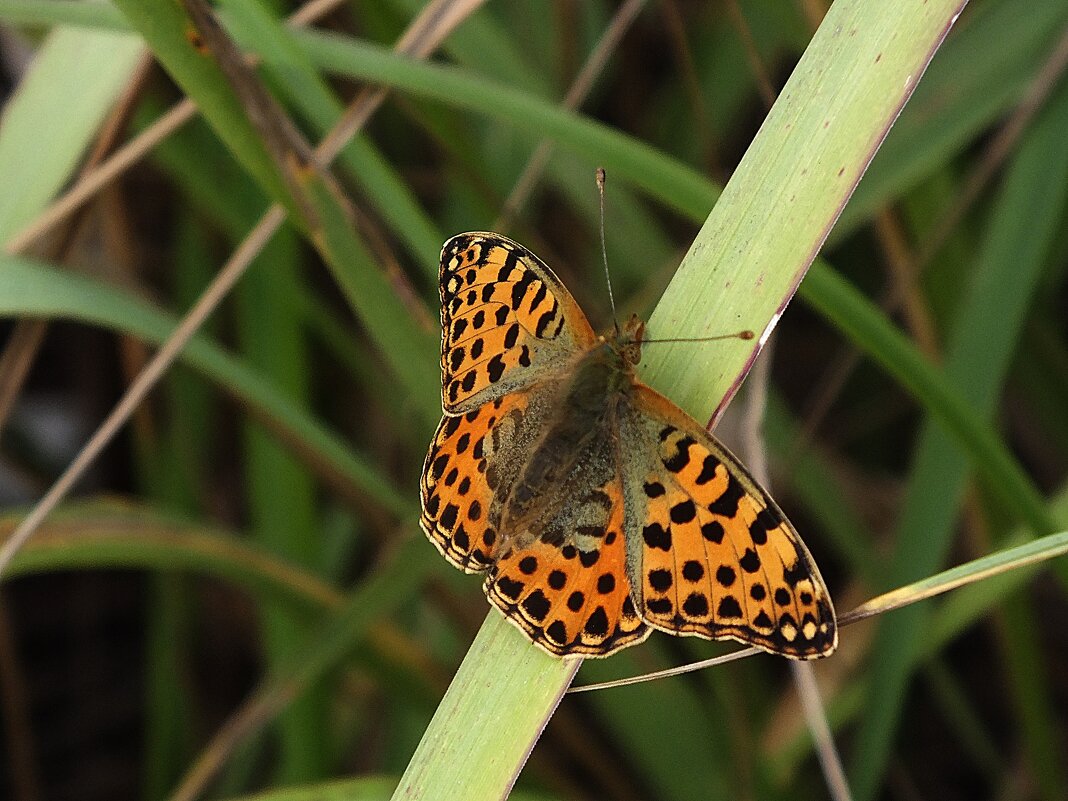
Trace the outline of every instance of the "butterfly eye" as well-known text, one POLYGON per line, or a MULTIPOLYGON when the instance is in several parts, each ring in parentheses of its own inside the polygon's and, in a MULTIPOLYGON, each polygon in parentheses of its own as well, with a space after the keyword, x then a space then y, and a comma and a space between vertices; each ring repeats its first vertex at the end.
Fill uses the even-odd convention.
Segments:
POLYGON ((631 365, 636 365, 640 363, 641 357, 641 340, 628 343, 622 348, 622 354, 625 361, 631 365))

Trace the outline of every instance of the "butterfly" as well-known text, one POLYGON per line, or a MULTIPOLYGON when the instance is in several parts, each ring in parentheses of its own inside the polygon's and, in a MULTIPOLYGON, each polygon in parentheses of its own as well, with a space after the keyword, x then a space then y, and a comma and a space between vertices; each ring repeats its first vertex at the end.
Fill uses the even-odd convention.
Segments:
POLYGON ((578 304, 555 274, 528 249, 496 233, 474 232, 457 235, 444 244, 440 259, 442 418, 427 454, 420 481, 421 527, 449 562, 466 572, 484 574, 487 599, 538 646, 556 656, 603 657, 646 639, 653 629, 711 639, 729 638, 798 660, 830 655, 838 643, 836 622, 830 595, 805 545, 776 504, 729 451, 680 408, 636 378, 645 326, 637 317, 605 336, 596 335, 578 304))

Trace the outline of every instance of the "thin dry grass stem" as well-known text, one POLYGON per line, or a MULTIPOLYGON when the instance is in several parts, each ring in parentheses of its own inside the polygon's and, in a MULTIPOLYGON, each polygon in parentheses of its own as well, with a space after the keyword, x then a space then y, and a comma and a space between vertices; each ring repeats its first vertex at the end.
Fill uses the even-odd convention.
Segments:
MULTIPOLYGON (((992 556, 986 566, 977 571, 974 565, 966 563, 875 597, 837 618, 839 629, 845 628, 859 622, 951 591, 975 583, 987 580, 1010 571, 1036 565, 1068 554, 1068 531, 1062 531, 1006 550, 992 556)), ((652 673, 601 683, 569 688, 568 692, 581 692, 625 686, 687 673, 763 653, 760 649, 749 647, 710 659, 652 673)))
MULTIPOLYGON (((608 61, 639 14, 647 4, 649 0, 628 0, 619 7, 581 69, 576 75, 561 104, 565 108, 573 110, 579 107, 588 96, 596 80, 603 72, 608 61)), ((505 202, 493 226, 494 230, 503 230, 512 226, 522 206, 526 203, 550 160, 555 144, 546 138, 540 142, 529 159, 505 202)))
POLYGON ((852 610, 841 618, 841 625, 847 625, 915 603, 932 598, 949 591, 999 575, 1008 571, 1039 563, 1068 553, 1068 542, 1045 553, 1036 553, 1008 564, 995 564, 981 571, 957 577, 952 577, 952 571, 946 571, 951 577, 937 582, 926 580, 908 585, 877 596, 852 610))
MULTIPOLYGON (((160 349, 130 386, 105 420, 55 483, 0 548, 0 577, 16 553, 45 518, 67 494, 84 472, 127 421, 134 410, 160 379, 181 351, 236 283, 250 264, 286 219, 285 209, 276 204, 270 208, 243 241, 160 349)), ((440 0, 425 8, 411 25, 418 30, 414 46, 423 54, 451 31, 464 17, 458 13, 450 13, 450 9, 456 7, 470 11, 482 4, 474 0, 440 0)), ((315 150, 316 159, 324 159, 323 153, 337 152, 339 139, 328 134, 322 151, 315 150)), ((364 100, 363 117, 364 122, 384 98, 384 93, 380 99, 364 100)), ((351 114, 346 114, 339 126, 350 123, 351 114)))
MULTIPOLYGON (((977 167, 965 181, 957 201, 932 228, 931 233, 917 251, 911 269, 914 285, 941 249, 1000 169, 1033 118, 1068 67, 1068 29, 1066 29, 1029 86, 1013 114, 988 145, 977 167)), ((789 452, 788 462, 794 462, 808 446, 862 357, 854 347, 842 348, 816 386, 821 388, 809 405, 804 424, 789 452)), ((888 282, 877 301, 880 308, 889 313, 897 309, 904 299, 894 291, 902 286, 901 282, 888 282)))
POLYGON ((47 322, 39 319, 24 319, 17 321, 7 339, 0 358, 0 430, 3 429, 35 359, 48 328, 47 322))
MULTIPOLYGON (((790 661, 790 666, 796 692, 800 700, 807 727, 812 736, 826 784, 834 801, 851 801, 852 797, 840 755, 837 750, 811 663, 790 661)), ((770 477, 762 430, 767 403, 771 366, 773 360, 774 338, 769 338, 748 377, 742 429, 743 449, 748 467, 756 480, 770 490, 770 477)))
POLYGON ((22 253, 36 241, 80 208, 124 172, 138 162, 159 144, 197 114, 197 108, 193 102, 187 99, 176 104, 147 129, 116 151, 107 159, 80 179, 62 196, 8 241, 3 248, 7 254, 22 253))
POLYGON ((974 206, 980 195, 1015 149, 1016 144, 1068 68, 1068 28, 1066 28, 1043 65, 1025 91, 1024 96, 1012 115, 988 144, 974 171, 967 177, 956 201, 934 225, 931 233, 921 247, 916 258, 916 270, 918 274, 922 272, 961 223, 966 212, 974 206))
POLYGON ((251 736, 260 730, 293 700, 297 688, 291 684, 272 684, 262 686, 232 714, 198 756, 170 797, 168 801, 192 801, 201 795, 230 755, 251 736))
POLYGON ((760 55, 751 29, 737 0, 727 0, 726 5, 729 15, 737 30, 748 62, 757 83, 758 89, 767 108, 771 107, 777 96, 777 92, 760 55))
POLYGON ((851 801, 852 794, 840 755, 836 747, 833 735, 811 663, 790 661, 791 672, 803 710, 807 726, 813 738, 816 753, 831 796, 836 801, 851 801))
POLYGON ((287 23, 294 27, 306 27, 322 19, 337 9, 346 5, 345 0, 310 0, 298 9, 288 18, 287 23))
POLYGON ((940 348, 935 324, 918 282, 919 276, 918 265, 907 241, 907 237, 895 212, 887 207, 877 213, 874 223, 875 232, 890 274, 889 279, 892 285, 889 291, 901 307, 906 326, 922 352, 937 364, 940 348))
POLYGON ((811 31, 815 31, 821 23, 830 5, 829 0, 798 0, 798 5, 811 31))
MULTIPOLYGON (((192 100, 185 98, 163 114, 147 128, 86 173, 63 195, 5 243, 4 252, 11 254, 22 253, 38 239, 87 202, 120 175, 142 159, 158 145, 197 115, 197 107, 192 100)), ((289 18, 288 24, 298 27, 309 25, 344 4, 344 0, 316 0, 302 7, 289 18)), ((250 59, 251 64, 257 63, 256 59, 250 59)))
POLYGON ((243 274, 246 267, 287 217, 279 205, 270 209, 211 283, 171 335, 130 386, 116 405, 46 494, 34 507, 0 548, 0 576, 5 571, 12 558, 45 518, 66 495, 95 459, 127 421, 133 412, 166 371, 177 356, 243 274))
MULTIPOLYGON (((847 613, 838 616, 837 621, 840 630, 856 623, 914 603, 932 598, 949 591, 1031 563, 1036 563, 1068 552, 1068 543, 1057 554, 1037 556, 1027 561, 991 569, 972 576, 917 592, 912 584, 876 597, 847 613)), ((678 676, 766 653, 755 647, 746 647, 720 656, 654 672, 599 683, 569 687, 567 693, 576 693, 617 688, 678 676)))
POLYGON ((647 673, 636 676, 603 682, 569 687, 566 693, 571 694, 617 688, 669 678, 704 669, 718 666, 754 656, 765 652, 755 647, 747 647, 712 658, 689 664, 647 673))
MULTIPOLYGON (((394 48, 397 52, 416 58, 425 58, 431 54, 446 36, 464 20, 484 4, 487 0, 436 0, 426 6, 405 32, 394 48)), ((323 139, 315 154, 321 159, 332 161, 349 140, 362 128, 388 95, 388 90, 381 88, 366 89, 358 96, 335 126, 323 139)))
MULTIPOLYGON (((301 215, 304 220, 311 220, 315 215, 304 199, 295 165, 311 165, 313 170, 320 165, 313 163, 312 148, 276 98, 267 89, 229 34, 218 24, 212 7, 204 0, 179 0, 213 58, 242 107, 246 116, 258 134, 295 205, 302 206, 301 215)), ((333 189, 333 179, 324 168, 320 168, 320 178, 333 189)))
POLYGON ((680 72, 683 78, 683 87, 691 106, 696 137, 702 146, 703 163, 713 173, 721 173, 715 139, 712 134, 711 117, 704 96, 687 34, 687 28, 676 0, 665 0, 660 4, 667 26, 667 31, 675 47, 675 53, 680 72))
POLYGON ((748 376, 741 428, 742 448, 746 463, 753 476, 764 488, 769 488, 770 482, 766 450, 763 435, 763 422, 766 411, 771 366, 773 359, 775 342, 774 337, 769 337, 762 347, 748 376))
MULTIPOLYGON (((811 734, 828 790, 835 801, 851 801, 852 797, 841 758, 834 741, 824 704, 815 679, 813 666, 806 662, 790 662, 791 676, 804 714, 806 726, 811 734)), ((770 491, 770 476, 763 434, 763 423, 766 412, 775 341, 768 330, 763 341, 763 346, 750 372, 742 426, 743 450, 749 469, 758 482, 770 491)), ((737 0, 728 0, 727 5, 738 28, 767 110, 775 103, 777 93, 771 82, 752 36, 751 31, 737 0)))
MULTIPOLYGON (((47 330, 47 323, 42 320, 19 320, 0 360, 0 427, 6 420, 33 363, 47 330)), ((93 172, 94 165, 106 160, 106 155, 114 146, 127 124, 149 71, 151 61, 144 59, 139 65, 125 92, 109 115, 82 172, 93 172)), ((60 260, 73 243, 77 220, 72 220, 61 236, 50 245, 45 255, 52 260, 60 260)), ((16 542, 6 541, 0 551, 0 574, 20 545, 32 532, 33 527, 27 525, 16 542)), ((14 244, 10 241, 4 249, 10 253, 16 252, 14 244)), ((23 246, 28 247, 32 240, 26 240, 23 246)))
MULTIPOLYGON (((302 680, 290 677, 264 680, 228 718, 197 756, 167 801, 193 801, 202 795, 229 759, 240 747, 270 724, 303 690, 302 680)), ((573 748, 584 768, 599 779, 611 792, 614 798, 637 801, 639 797, 605 756, 597 760, 586 743, 583 725, 574 715, 563 712, 553 718, 554 733, 562 740, 565 748, 573 748)), ((436 666, 423 659, 418 648, 387 626, 379 625, 368 631, 368 637, 377 651, 423 678, 431 686, 443 690, 448 681, 438 674, 436 666)), ((559 793, 574 792, 575 788, 554 764, 542 763, 542 776, 559 793)))
MULTIPOLYGON (((16 323, 0 357, 0 431, 4 427, 49 327, 46 321, 37 319, 20 319, 16 323)), ((145 56, 141 60, 124 92, 104 122, 85 164, 80 170, 83 175, 92 172, 114 148, 127 125, 142 91, 152 64, 151 58, 145 56)), ((42 248, 42 256, 49 261, 62 262, 74 242, 81 217, 71 220, 62 233, 42 248)), ((17 253, 10 241, 4 248, 7 253, 17 253)))

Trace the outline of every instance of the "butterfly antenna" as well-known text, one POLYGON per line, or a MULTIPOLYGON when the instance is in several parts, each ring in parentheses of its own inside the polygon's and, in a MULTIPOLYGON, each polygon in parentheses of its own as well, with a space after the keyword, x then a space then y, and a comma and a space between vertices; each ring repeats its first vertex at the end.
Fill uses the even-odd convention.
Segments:
POLYGON ((755 333, 751 330, 745 329, 733 333, 706 337, 686 338, 668 338, 646 339, 641 340, 643 345, 661 343, 684 343, 707 342, 731 339, 750 340, 755 338, 755 333))
POLYGON ((599 193, 600 221, 600 240, 604 270, 614 328, 617 335, 620 333, 610 274, 608 267, 605 237, 605 189, 606 173, 603 167, 597 167, 596 172, 596 181, 599 193))

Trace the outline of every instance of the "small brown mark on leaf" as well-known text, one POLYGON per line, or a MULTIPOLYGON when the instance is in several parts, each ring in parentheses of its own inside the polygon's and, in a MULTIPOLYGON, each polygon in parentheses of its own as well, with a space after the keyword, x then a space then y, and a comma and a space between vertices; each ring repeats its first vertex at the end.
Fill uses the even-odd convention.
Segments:
POLYGON ((185 38, 200 55, 208 55, 210 51, 206 45, 199 32, 193 28, 187 28, 185 32, 185 38))

